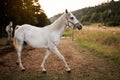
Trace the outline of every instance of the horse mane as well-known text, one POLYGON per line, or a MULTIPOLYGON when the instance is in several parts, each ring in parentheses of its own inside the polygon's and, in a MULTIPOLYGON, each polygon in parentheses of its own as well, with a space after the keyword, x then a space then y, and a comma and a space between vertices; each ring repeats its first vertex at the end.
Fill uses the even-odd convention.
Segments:
POLYGON ((53 29, 55 30, 59 30, 61 28, 62 22, 65 22, 63 21, 67 18, 63 16, 67 15, 64 13, 60 16, 60 17, 53 22, 54 23, 50 25, 55 25, 53 29))

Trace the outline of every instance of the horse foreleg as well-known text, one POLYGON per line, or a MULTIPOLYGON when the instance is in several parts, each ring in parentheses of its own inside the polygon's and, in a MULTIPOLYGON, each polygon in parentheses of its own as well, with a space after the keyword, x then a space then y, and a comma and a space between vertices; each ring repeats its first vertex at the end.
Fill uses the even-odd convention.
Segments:
POLYGON ((71 70, 68 65, 65 59, 62 54, 58 51, 57 47, 53 47, 55 48, 52 48, 52 51, 64 62, 66 69, 66 70, 69 74, 71 71, 71 70))
POLYGON ((18 44, 18 50, 17 55, 18 53, 18 59, 17 63, 18 63, 21 69, 21 71, 24 71, 25 69, 22 64, 21 57, 22 47, 23 43, 19 43, 21 44, 18 44))
POLYGON ((10 39, 12 42, 12 31, 10 34, 10 39))
POLYGON ((46 52, 46 53, 41 65, 42 71, 44 73, 46 73, 46 70, 44 66, 46 60, 50 54, 50 50, 48 48, 46 52))
POLYGON ((8 42, 10 39, 10 33, 7 33, 8 35, 7 34, 8 38, 8 42))

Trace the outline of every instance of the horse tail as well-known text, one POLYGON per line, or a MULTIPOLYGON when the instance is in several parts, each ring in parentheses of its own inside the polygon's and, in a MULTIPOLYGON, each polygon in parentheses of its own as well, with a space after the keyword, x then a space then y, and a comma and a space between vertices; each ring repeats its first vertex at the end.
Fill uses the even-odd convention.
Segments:
POLYGON ((13 44, 16 50, 17 52, 18 50, 18 43, 16 37, 14 36, 13 40, 13 44))
POLYGON ((15 32, 19 27, 19 25, 16 25, 14 32, 13 44, 17 52, 18 50, 18 44, 17 40, 15 36, 15 32))

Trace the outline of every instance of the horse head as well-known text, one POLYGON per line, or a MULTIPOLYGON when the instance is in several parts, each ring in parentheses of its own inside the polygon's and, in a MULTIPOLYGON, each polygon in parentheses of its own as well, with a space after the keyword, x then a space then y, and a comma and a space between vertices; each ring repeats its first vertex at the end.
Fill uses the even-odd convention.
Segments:
POLYGON ((73 28, 77 28, 78 30, 82 29, 82 26, 75 16, 70 12, 67 11, 69 10, 65 10, 67 22, 68 26, 73 26, 73 28))
POLYGON ((13 26, 13 22, 11 21, 10 20, 9 26, 13 26))

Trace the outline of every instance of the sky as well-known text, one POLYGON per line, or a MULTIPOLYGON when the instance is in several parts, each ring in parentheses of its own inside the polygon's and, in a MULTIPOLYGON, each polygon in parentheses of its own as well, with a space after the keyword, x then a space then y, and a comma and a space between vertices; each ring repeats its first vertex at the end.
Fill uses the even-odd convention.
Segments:
MULTIPOLYGON (((42 8, 45 12, 48 18, 49 18, 57 14, 61 13, 65 11, 65 9, 68 9, 68 11, 72 11, 80 9, 87 7, 98 5, 102 3, 104 3, 108 1, 111 1, 109 0, 39 0, 40 4, 42 8)), ((117 1, 119 0, 114 0, 117 1)))

